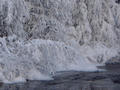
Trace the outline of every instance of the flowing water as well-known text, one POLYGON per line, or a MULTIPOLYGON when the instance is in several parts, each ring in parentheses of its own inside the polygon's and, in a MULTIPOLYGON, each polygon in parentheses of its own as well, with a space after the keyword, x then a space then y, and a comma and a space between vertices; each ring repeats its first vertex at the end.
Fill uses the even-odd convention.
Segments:
POLYGON ((120 65, 110 65, 112 66, 103 67, 101 68, 106 68, 106 70, 102 71, 91 72, 87 72, 71 71, 65 71, 56 73, 55 77, 54 75, 54 80, 48 81, 28 81, 25 83, 8 84, 2 84, 1 82, 0 86, 0 90, 120 90, 120 69, 119 71, 120 65))

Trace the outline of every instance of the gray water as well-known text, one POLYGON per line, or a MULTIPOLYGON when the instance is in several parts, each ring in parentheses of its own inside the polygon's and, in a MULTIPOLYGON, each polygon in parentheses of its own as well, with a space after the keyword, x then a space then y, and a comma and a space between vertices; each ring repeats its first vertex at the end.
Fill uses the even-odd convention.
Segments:
POLYGON ((120 69, 119 71, 120 65, 110 65, 112 66, 103 67, 101 67, 106 69, 106 71, 87 72, 70 71, 62 72, 58 72, 55 77, 54 75, 54 80, 50 81, 28 81, 25 83, 9 84, 2 84, 1 82, 0 86, 0 90, 120 90, 120 69))

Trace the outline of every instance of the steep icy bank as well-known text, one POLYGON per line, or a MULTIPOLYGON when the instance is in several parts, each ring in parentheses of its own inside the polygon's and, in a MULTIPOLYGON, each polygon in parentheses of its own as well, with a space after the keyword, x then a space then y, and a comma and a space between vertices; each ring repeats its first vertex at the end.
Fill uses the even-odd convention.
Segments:
POLYGON ((19 76, 26 79, 36 79, 36 77, 40 79, 39 75, 35 75, 29 76, 31 71, 35 71, 39 74, 44 74, 48 75, 56 71, 61 70, 67 70, 74 69, 81 70, 93 70, 95 65, 99 63, 103 63, 112 57, 119 55, 120 49, 120 7, 119 3, 114 0, 1 0, 0 3, 0 72, 1 76, 0 80, 14 81, 19 76), (83 69, 83 67, 87 67, 85 68, 83 69), (9 67, 14 66, 11 68, 9 67))

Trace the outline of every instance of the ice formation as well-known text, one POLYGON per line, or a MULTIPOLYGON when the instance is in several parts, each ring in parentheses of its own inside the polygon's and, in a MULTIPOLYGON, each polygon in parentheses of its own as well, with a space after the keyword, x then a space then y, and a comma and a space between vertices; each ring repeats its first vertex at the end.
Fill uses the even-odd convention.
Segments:
POLYGON ((111 58, 120 55, 120 7, 119 0, 61 0, 0 0, 0 81, 8 83, 11 82, 15 82, 26 81, 26 79, 31 80, 45 80, 52 79, 51 77, 56 71, 71 70, 80 70, 85 71, 96 70, 96 65, 102 64, 111 58))

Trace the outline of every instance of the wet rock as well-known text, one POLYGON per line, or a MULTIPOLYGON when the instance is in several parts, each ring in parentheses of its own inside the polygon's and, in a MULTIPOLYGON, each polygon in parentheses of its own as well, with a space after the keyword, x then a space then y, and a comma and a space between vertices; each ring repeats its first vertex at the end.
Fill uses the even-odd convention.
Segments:
POLYGON ((120 0, 116 0, 115 2, 119 4, 120 4, 120 0))
POLYGON ((116 66, 120 65, 120 56, 115 56, 117 57, 113 57, 105 63, 107 64, 105 65, 110 65, 108 66, 112 65, 116 65, 114 66, 118 65, 116 66))

